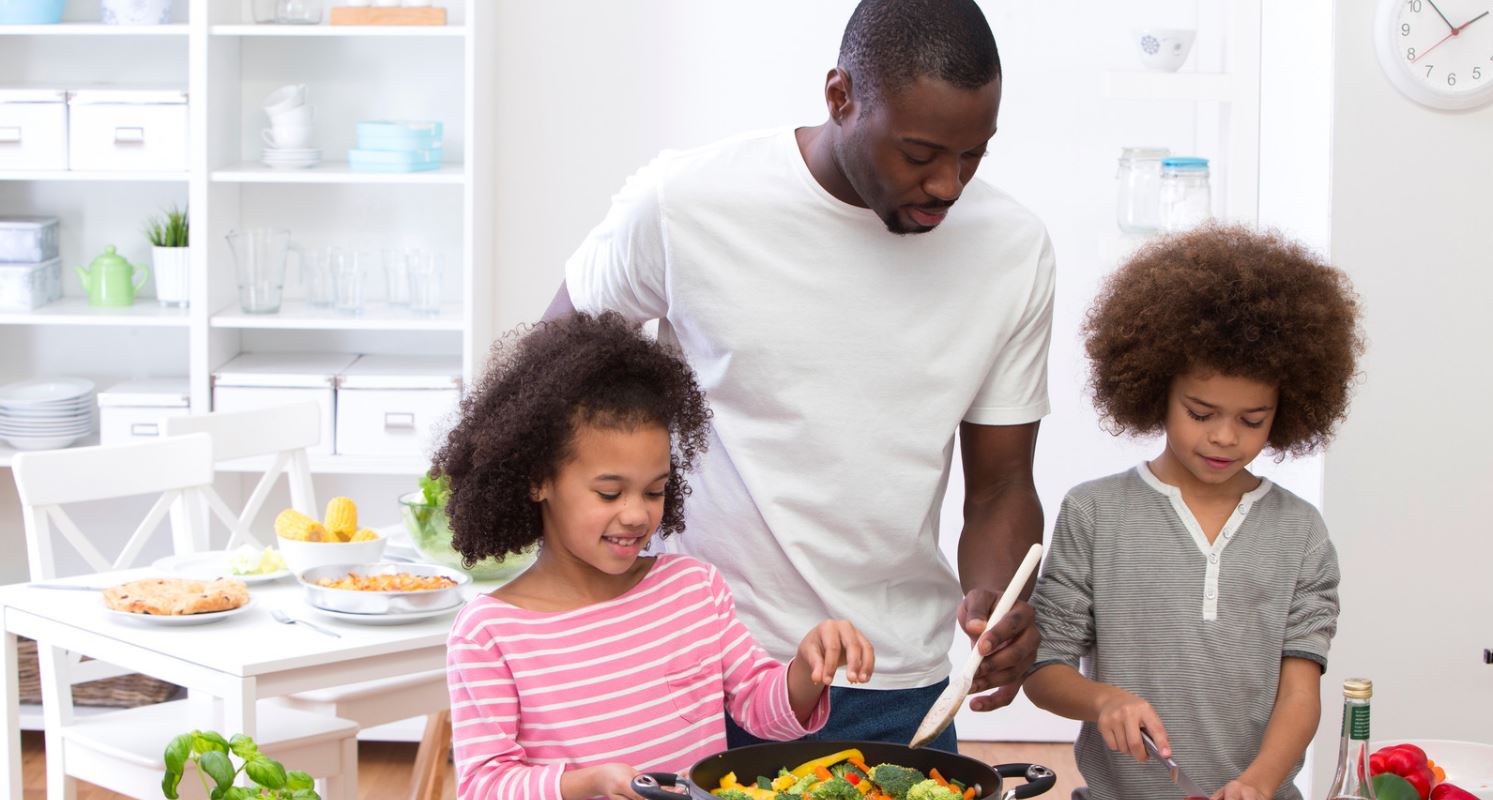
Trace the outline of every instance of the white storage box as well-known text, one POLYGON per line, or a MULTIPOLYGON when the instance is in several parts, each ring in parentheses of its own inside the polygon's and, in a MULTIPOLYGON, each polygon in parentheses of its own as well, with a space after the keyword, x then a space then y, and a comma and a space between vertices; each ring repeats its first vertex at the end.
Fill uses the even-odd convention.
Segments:
POLYGON ((59 257, 59 223, 56 217, 26 216, 0 216, 0 262, 19 263, 34 263, 47 261, 59 257))
POLYGON ((22 90, 0 90, 0 170, 64 170, 68 168, 68 134, 66 93, 61 90, 32 89, 22 90))
POLYGON ((186 92, 176 90, 140 90, 99 89, 72 92, 69 96, 68 163, 73 171, 185 171, 188 167, 188 109, 186 92))
POLYGON ((188 381, 185 377, 129 381, 115 385, 97 395, 100 412, 100 442, 105 445, 117 444, 156 438, 163 434, 163 420, 168 417, 188 415, 190 402, 188 381))
POLYGON ((454 422, 461 394, 461 365, 458 357, 403 356, 380 355, 362 357, 342 374, 337 387, 337 452, 344 455, 363 456, 427 456, 433 452, 454 422))
POLYGON ((316 401, 321 411, 322 438, 319 444, 306 450, 313 454, 331 454, 335 452, 335 383, 338 375, 358 358, 353 354, 317 353, 247 353, 232 359, 213 374, 213 411, 238 411, 286 405, 308 400, 316 401))
POLYGON ((61 297, 62 293, 60 259, 54 258, 45 262, 27 264, 15 263, 0 263, 0 311, 28 311, 47 304, 61 297))

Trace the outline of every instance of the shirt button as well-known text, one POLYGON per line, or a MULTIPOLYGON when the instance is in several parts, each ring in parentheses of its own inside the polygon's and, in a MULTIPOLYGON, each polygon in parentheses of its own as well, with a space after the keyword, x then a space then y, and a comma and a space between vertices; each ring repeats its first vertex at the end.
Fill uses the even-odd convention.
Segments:
POLYGON ((1229 529, 1223 529, 1223 538, 1227 539, 1231 538, 1233 531, 1229 529))
POLYGON ((1212 589, 1208 589, 1205 595, 1206 599, 1214 599, 1216 595, 1216 591, 1212 589))
POLYGON ((1241 503, 1238 507, 1237 511, 1242 512, 1246 512, 1247 508, 1246 504, 1241 503))
POLYGON ((1218 554, 1210 554, 1209 558, 1209 562, 1214 564, 1218 563, 1218 554))

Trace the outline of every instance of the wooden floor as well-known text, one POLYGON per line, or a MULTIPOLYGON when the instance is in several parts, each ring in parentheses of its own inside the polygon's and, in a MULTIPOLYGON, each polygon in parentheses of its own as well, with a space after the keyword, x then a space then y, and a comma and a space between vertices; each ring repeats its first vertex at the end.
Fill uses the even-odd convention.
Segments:
MULTIPOLYGON (((359 746, 359 800, 407 800, 407 790, 415 756, 416 744, 410 743, 367 742, 359 746)), ((1031 762, 1048 766, 1058 773, 1057 787, 1043 797, 1068 800, 1073 789, 1082 785, 1074 763, 1071 744, 961 742, 960 753, 991 763, 1031 762)), ((44 748, 40 733, 25 731, 22 735, 23 763, 23 800, 45 800, 44 748)), ((123 796, 80 782, 77 800, 129 800, 123 796)))

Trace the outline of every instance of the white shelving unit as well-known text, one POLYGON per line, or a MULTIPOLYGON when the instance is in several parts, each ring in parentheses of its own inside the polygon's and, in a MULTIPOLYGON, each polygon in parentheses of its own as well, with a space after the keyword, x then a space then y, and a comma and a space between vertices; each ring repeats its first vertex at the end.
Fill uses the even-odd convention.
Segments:
MULTIPOLYGON (((62 222, 65 298, 31 313, 0 313, 0 351, 34 356, 0 361, 0 383, 45 375, 80 375, 101 385, 132 378, 186 376, 194 414, 211 411, 211 374, 240 352, 325 350, 341 352, 461 355, 465 379, 471 381, 492 339, 492 156, 494 106, 492 45, 497 12, 487 0, 445 0, 447 26, 353 26, 253 24, 248 0, 177 0, 172 25, 121 27, 72 18, 59 25, 0 26, 0 86, 105 84, 185 88, 189 97, 191 164, 186 172, 0 171, 0 213, 57 215, 62 222), (384 308, 376 291, 363 315, 344 316, 303 304, 293 258, 282 311, 273 315, 247 315, 238 308, 234 262, 224 234, 248 227, 286 227, 303 248, 337 245, 348 251, 412 246, 442 251, 446 259, 442 311, 429 317, 384 308), (85 265, 109 243, 135 263, 149 263, 149 247, 140 231, 145 218, 172 204, 191 209, 192 301, 188 309, 164 309, 144 295, 129 309, 89 308, 71 267, 85 265), (446 163, 436 171, 403 174, 353 172, 345 162, 357 121, 368 119, 440 119, 445 125, 446 163), (318 141, 326 161, 310 169, 278 170, 260 163, 263 96, 285 83, 305 83, 316 114, 318 141)), ((377 459, 325 456, 312 459, 313 470, 330 475, 417 475, 425 470, 424 459, 377 459)), ((0 446, 0 468, 9 465, 14 453, 0 446)))

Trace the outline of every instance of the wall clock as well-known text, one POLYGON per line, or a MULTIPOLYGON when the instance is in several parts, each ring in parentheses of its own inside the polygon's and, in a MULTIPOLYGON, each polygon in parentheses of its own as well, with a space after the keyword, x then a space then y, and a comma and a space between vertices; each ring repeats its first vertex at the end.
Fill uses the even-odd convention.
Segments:
POLYGON ((1430 107, 1447 110, 1471 109, 1493 103, 1493 0, 1379 0, 1374 35, 1380 65, 1393 85, 1409 98, 1430 107))

